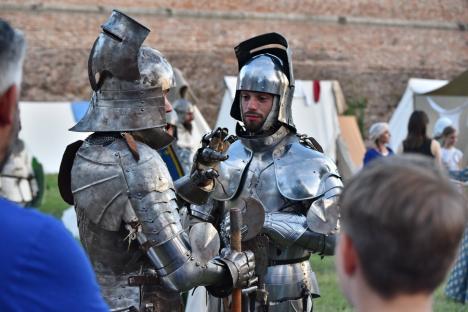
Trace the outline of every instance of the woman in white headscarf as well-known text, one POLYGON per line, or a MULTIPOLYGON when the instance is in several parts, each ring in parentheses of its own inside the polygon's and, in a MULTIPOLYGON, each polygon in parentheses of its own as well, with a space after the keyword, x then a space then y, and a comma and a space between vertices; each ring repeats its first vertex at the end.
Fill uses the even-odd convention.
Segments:
POLYGON ((364 160, 363 161, 364 165, 368 164, 371 160, 381 157, 385 157, 394 154, 393 150, 387 146, 390 140, 390 133, 388 124, 384 122, 379 122, 373 124, 369 129, 369 138, 372 142, 373 146, 368 149, 364 156, 364 160))

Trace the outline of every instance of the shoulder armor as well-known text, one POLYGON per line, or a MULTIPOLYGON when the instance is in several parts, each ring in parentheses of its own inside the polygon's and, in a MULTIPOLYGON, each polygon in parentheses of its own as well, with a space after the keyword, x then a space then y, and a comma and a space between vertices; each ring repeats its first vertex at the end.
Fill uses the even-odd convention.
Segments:
POLYGON ((174 191, 164 192, 173 188, 171 179, 166 167, 157 152, 142 143, 137 143, 140 159, 137 163, 123 140, 115 140, 112 144, 105 146, 86 143, 78 150, 72 169, 71 187, 74 198, 76 209, 81 209, 91 221, 110 231, 115 231, 119 230, 122 220, 129 218, 128 211, 133 211, 131 200, 138 201, 145 197, 150 192, 155 191, 159 193, 161 202, 169 202, 174 196, 174 191))
POLYGON ((298 142, 294 142, 276 149, 273 153, 273 157, 278 188, 281 194, 288 199, 297 201, 310 199, 318 197, 322 195, 326 192, 321 181, 330 176, 335 176, 340 179, 335 163, 329 158, 323 154, 317 151, 307 147, 298 142))
POLYGON ((242 144, 241 141, 236 141, 229 147, 228 154, 229 158, 226 160, 221 162, 219 168, 219 176, 216 180, 215 187, 212 197, 215 199, 224 201, 232 199, 236 195, 245 169, 250 162, 252 158, 253 153, 242 144))

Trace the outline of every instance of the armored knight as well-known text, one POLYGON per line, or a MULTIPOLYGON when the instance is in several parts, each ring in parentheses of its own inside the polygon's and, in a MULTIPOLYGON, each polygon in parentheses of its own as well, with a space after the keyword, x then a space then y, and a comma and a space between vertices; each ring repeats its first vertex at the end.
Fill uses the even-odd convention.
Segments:
POLYGON ((192 133, 194 114, 193 104, 189 101, 185 99, 181 98, 176 100, 173 104, 173 108, 177 115, 177 139, 175 143, 176 147, 177 154, 185 172, 188 173, 192 165, 192 161, 194 153, 196 151, 198 144, 194 139, 192 133))
MULTIPOLYGON (((243 42, 235 48, 240 70, 238 78, 236 94, 230 115, 238 121, 236 132, 239 138, 227 148, 228 159, 214 167, 220 176, 213 179, 214 192, 198 197, 191 209, 192 223, 198 220, 211 222, 220 229, 224 243, 229 245, 229 208, 236 207, 243 209, 244 221, 242 243, 255 252, 256 272, 259 282, 258 289, 252 291, 248 298, 243 300, 243 310, 248 311, 311 311, 313 299, 320 295, 315 275, 308 260, 312 252, 323 256, 333 254, 336 232, 338 228, 338 209, 336 203, 342 188, 341 178, 333 161, 324 155, 314 139, 297 134, 292 119, 291 106, 294 89, 294 80, 289 48, 285 38, 275 33, 269 33, 243 42)), ((176 190, 189 201, 198 188, 185 176, 176 182, 176 190)), ((196 155, 193 173, 207 165, 201 152, 196 155)), ((218 297, 223 294, 210 292, 218 297)))
POLYGON ((38 207, 40 206, 44 190, 44 186, 42 165, 34 158, 31 159, 26 150, 25 144, 21 139, 17 139, 12 148, 11 153, 0 174, 0 196, 4 197, 25 207, 38 207))
MULTIPOLYGON (((120 12, 113 11, 93 46, 88 63, 89 76, 93 94, 87 113, 70 131, 94 132, 84 141, 69 145, 62 160, 59 181, 62 197, 75 205, 82 244, 88 253, 99 281, 103 295, 111 308, 120 311, 180 311, 180 293, 199 285, 203 285, 226 289, 247 285, 253 275, 253 254, 249 252, 227 252, 223 257, 217 256, 220 241, 212 224, 204 223, 187 233, 182 226, 178 212, 178 203, 172 180, 166 166, 155 149, 167 145, 172 139, 165 131, 165 113, 172 108, 166 97, 167 92, 173 83, 173 68, 159 52, 151 48, 141 46, 149 32, 147 28, 120 12)), ((207 171, 195 177, 195 184, 201 185, 211 174, 207 171)), ((204 190, 210 192, 209 185, 204 190)))

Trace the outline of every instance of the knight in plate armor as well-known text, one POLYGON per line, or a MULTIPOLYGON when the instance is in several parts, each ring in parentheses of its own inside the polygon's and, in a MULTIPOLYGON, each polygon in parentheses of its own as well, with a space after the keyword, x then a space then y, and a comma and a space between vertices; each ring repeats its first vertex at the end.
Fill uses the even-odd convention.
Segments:
POLYGON ((176 100, 173 104, 173 108, 177 115, 177 140, 175 143, 177 153, 185 173, 189 172, 192 164, 193 154, 197 149, 198 143, 194 138, 192 132, 193 128, 194 112, 193 104, 189 100, 182 98, 176 100))
POLYGON ((42 166, 35 158, 31 158, 26 149, 24 141, 18 138, 14 143, 10 154, 0 174, 0 196, 4 197, 24 207, 39 207, 41 203, 44 192, 44 175, 42 166))
MULTIPOLYGON (((238 77, 236 94, 231 110, 231 116, 239 121, 235 132, 239 139, 231 143, 225 152, 229 158, 214 167, 219 176, 213 178, 214 190, 209 196, 197 198, 190 209, 193 225, 198 221, 210 221, 220 230, 224 244, 229 244, 229 210, 233 207, 242 208, 244 220, 242 242, 247 248, 254 251, 258 288, 243 298, 243 311, 312 311, 312 299, 321 296, 309 259, 313 252, 323 256, 333 254, 339 214, 337 203, 338 197, 342 190, 342 180, 333 161, 323 154, 319 145, 313 138, 297 134, 292 119, 291 107, 294 90, 294 79, 290 52, 286 38, 276 33, 269 33, 244 41, 235 48, 240 70, 238 77)), ((176 181, 176 188, 181 196, 188 200, 198 190, 187 176, 176 181)), ((203 152, 197 152, 192 173, 207 166, 203 152)), ((205 137, 205 144, 209 144, 211 134, 205 137)), ((212 295, 219 296, 223 295, 209 290, 212 295)))
MULTIPOLYGON (((75 205, 81 241, 91 260, 104 296, 110 307, 116 311, 181 311, 180 293, 199 285, 211 286, 227 291, 233 287, 247 286, 254 272, 253 254, 249 252, 228 252, 218 257, 219 238, 213 226, 207 222, 188 231, 181 225, 178 200, 168 169, 156 150, 170 143, 173 138, 165 132, 166 120, 165 114, 172 109, 167 99, 167 92, 174 82, 172 67, 159 51, 141 45, 149 32, 147 28, 119 11, 113 11, 94 44, 88 62, 89 79, 94 92, 86 115, 70 131, 94 132, 83 142, 79 141, 69 145, 63 157, 59 177, 60 192, 66 201, 75 205)), ((195 184, 202 185, 204 175, 198 175, 195 184)), ((211 189, 209 185, 203 189, 208 194, 211 189)))

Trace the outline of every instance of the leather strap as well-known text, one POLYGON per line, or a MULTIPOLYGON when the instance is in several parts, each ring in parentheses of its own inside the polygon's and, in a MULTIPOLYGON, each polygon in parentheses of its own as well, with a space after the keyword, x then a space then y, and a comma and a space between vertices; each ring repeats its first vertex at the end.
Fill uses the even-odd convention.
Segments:
POLYGON ((160 284, 159 278, 155 275, 141 275, 139 276, 132 276, 128 277, 128 285, 131 286, 154 285, 160 284))
POLYGON ((310 256, 307 256, 297 259, 276 260, 269 260, 268 265, 269 266, 282 265, 291 264, 300 263, 304 261, 309 260, 310 256))

